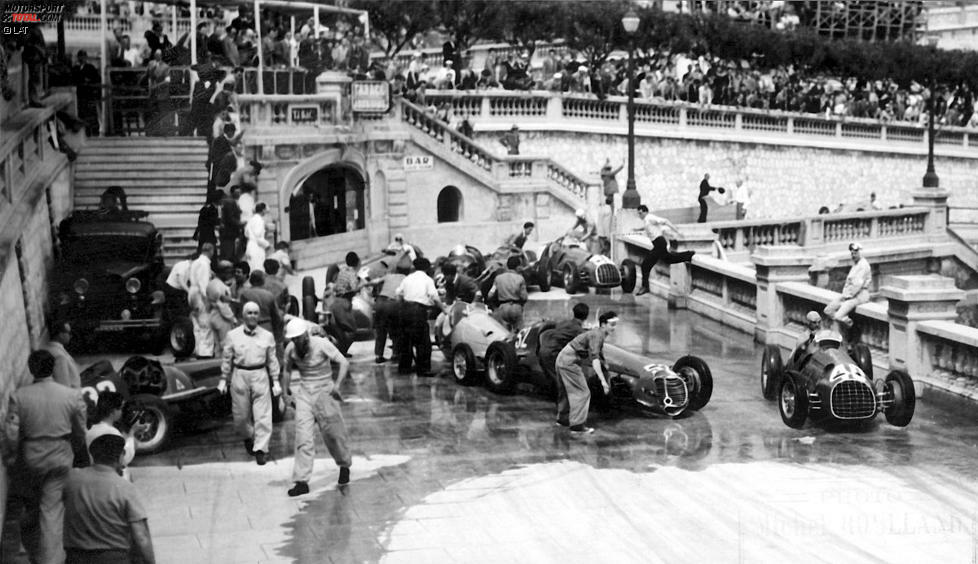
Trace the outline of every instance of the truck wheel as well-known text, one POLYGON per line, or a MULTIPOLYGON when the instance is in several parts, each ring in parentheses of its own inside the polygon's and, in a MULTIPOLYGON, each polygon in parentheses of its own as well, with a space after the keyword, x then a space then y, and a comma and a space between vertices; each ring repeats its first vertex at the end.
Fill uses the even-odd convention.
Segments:
POLYGON ((706 406, 712 397, 713 385, 712 373, 707 363, 699 357, 689 355, 679 358, 671 369, 690 383, 694 384, 690 388, 690 398, 688 404, 688 409, 697 411, 706 406))
POLYGON ((637 270, 635 262, 630 259, 624 259, 621 265, 622 280, 621 281, 621 288, 624 293, 632 293, 635 288, 637 280, 637 270))
POLYGON ((476 359, 470 346, 461 342, 452 349, 452 374, 457 384, 466 386, 476 384, 478 379, 476 359))
POLYGON ((186 358, 192 355, 195 349, 195 341, 193 324, 189 318, 181 316, 175 319, 170 328, 169 332, 169 344, 174 357, 179 359, 186 358))
POLYGON ((916 397, 912 378, 903 370, 893 370, 886 376, 886 389, 890 394, 892 403, 884 412, 887 421, 894 426, 904 427, 909 424, 914 414, 916 397))
POLYGON ((145 431, 135 434, 135 449, 137 454, 147 454, 159 452, 166 446, 172 436, 174 427, 174 419, 172 411, 169 407, 160 397, 149 394, 138 394, 130 400, 137 409, 143 410, 143 414, 138 421, 149 425, 145 431))
POLYGON ((498 394, 511 394, 515 387, 517 359, 515 350, 512 344, 504 341, 498 341, 490 344, 486 354, 486 373, 485 384, 487 389, 498 394))
POLYGON ((790 371, 782 379, 779 396, 779 409, 783 422, 791 428, 799 429, 803 427, 808 414, 808 398, 807 391, 802 384, 800 375, 796 372, 790 371))
POLYGON ((767 345, 764 350, 762 358, 761 371, 761 385, 763 397, 767 400, 775 399, 780 389, 780 385, 784 372, 781 354, 779 348, 775 345, 767 345))

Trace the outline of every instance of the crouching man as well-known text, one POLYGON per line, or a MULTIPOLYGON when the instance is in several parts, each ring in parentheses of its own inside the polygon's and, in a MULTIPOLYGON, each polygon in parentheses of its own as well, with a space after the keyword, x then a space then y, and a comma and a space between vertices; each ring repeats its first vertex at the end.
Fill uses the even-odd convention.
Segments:
POLYGON ((349 483, 352 460, 348 445, 348 435, 339 405, 340 397, 338 390, 348 373, 349 361, 326 337, 309 335, 307 321, 293 318, 286 327, 285 369, 283 373, 283 386, 286 393, 290 393, 291 370, 294 366, 299 372, 300 378, 295 395, 295 455, 293 471, 294 486, 287 492, 292 498, 310 492, 308 483, 312 474, 315 454, 314 429, 318 427, 327 449, 340 469, 338 484, 343 485, 349 483), (331 361, 338 364, 338 374, 335 384, 332 378, 331 361))

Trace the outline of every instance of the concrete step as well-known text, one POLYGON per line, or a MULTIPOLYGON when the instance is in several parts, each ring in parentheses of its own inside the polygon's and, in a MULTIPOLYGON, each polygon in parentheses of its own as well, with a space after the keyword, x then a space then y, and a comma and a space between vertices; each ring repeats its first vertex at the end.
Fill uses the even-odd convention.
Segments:
POLYGON ((171 169, 137 170, 131 169, 107 171, 92 170, 84 168, 76 169, 75 178, 82 180, 97 180, 101 179, 107 181, 123 180, 136 181, 151 178, 159 180, 164 179, 195 179, 206 183, 206 175, 201 166, 200 170, 190 169, 192 170, 171 169))
MULTIPOLYGON (((162 194, 148 198, 144 197, 137 197, 127 194, 127 204, 129 208, 150 211, 160 208, 164 210, 170 209, 173 211, 198 213, 200 208, 206 202, 202 194, 198 199, 178 194, 162 194)), ((97 194, 75 196, 75 206, 87 207, 91 206, 98 207, 101 197, 97 194)))
MULTIPOLYGON (((206 193, 206 187, 197 181, 185 179, 165 180, 153 181, 152 185, 144 181, 137 184, 119 184, 125 191, 128 198, 152 198, 162 193, 183 195, 195 200, 204 197, 206 193)), ((75 186, 76 197, 89 195, 98 196, 106 189, 106 183, 95 180, 87 180, 83 182, 77 182, 75 186)))
POLYGON ((197 151, 190 151, 186 152, 171 152, 164 155, 155 156, 149 161, 144 153, 135 154, 89 153, 80 155, 76 165, 88 167, 111 167, 112 165, 121 166, 129 165, 166 167, 170 166, 175 162, 182 164, 197 164, 202 168, 207 158, 207 154, 201 154, 197 151))

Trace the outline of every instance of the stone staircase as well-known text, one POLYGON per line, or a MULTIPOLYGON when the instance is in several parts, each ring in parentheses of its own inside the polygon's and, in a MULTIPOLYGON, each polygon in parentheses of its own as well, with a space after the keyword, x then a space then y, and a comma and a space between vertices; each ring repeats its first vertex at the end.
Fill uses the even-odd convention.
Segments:
POLYGON ((88 139, 76 162, 74 206, 78 210, 98 208, 101 193, 110 185, 119 185, 125 190, 129 209, 150 212, 147 220, 155 224, 164 236, 164 259, 168 265, 196 250, 196 243, 192 238, 199 210, 204 203, 206 194, 207 173, 204 167, 207 155, 206 141, 201 138, 108 137, 88 139))
POLYGON ((978 206, 962 206, 949 203, 948 220, 948 227, 959 237, 973 248, 978 249, 978 206))

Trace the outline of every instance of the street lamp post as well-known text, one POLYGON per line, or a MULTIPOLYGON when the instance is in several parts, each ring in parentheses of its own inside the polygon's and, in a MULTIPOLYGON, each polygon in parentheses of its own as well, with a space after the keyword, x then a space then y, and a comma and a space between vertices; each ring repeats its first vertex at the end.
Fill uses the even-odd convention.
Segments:
POLYGON ((931 80, 930 85, 930 95, 928 101, 928 158, 927 169, 923 179, 923 188, 939 188, 939 178, 935 171, 934 160, 935 127, 934 123, 935 119, 934 113, 935 109, 936 87, 935 81, 931 80))
POLYGON ((622 197, 622 209, 636 209, 642 201, 636 188, 635 173, 635 142, 634 127, 635 117, 634 94, 634 35, 638 28, 640 20, 631 7, 622 19, 622 25, 629 39, 628 80, 628 94, 627 109, 628 131, 627 137, 628 149, 628 167, 626 187, 622 197))

